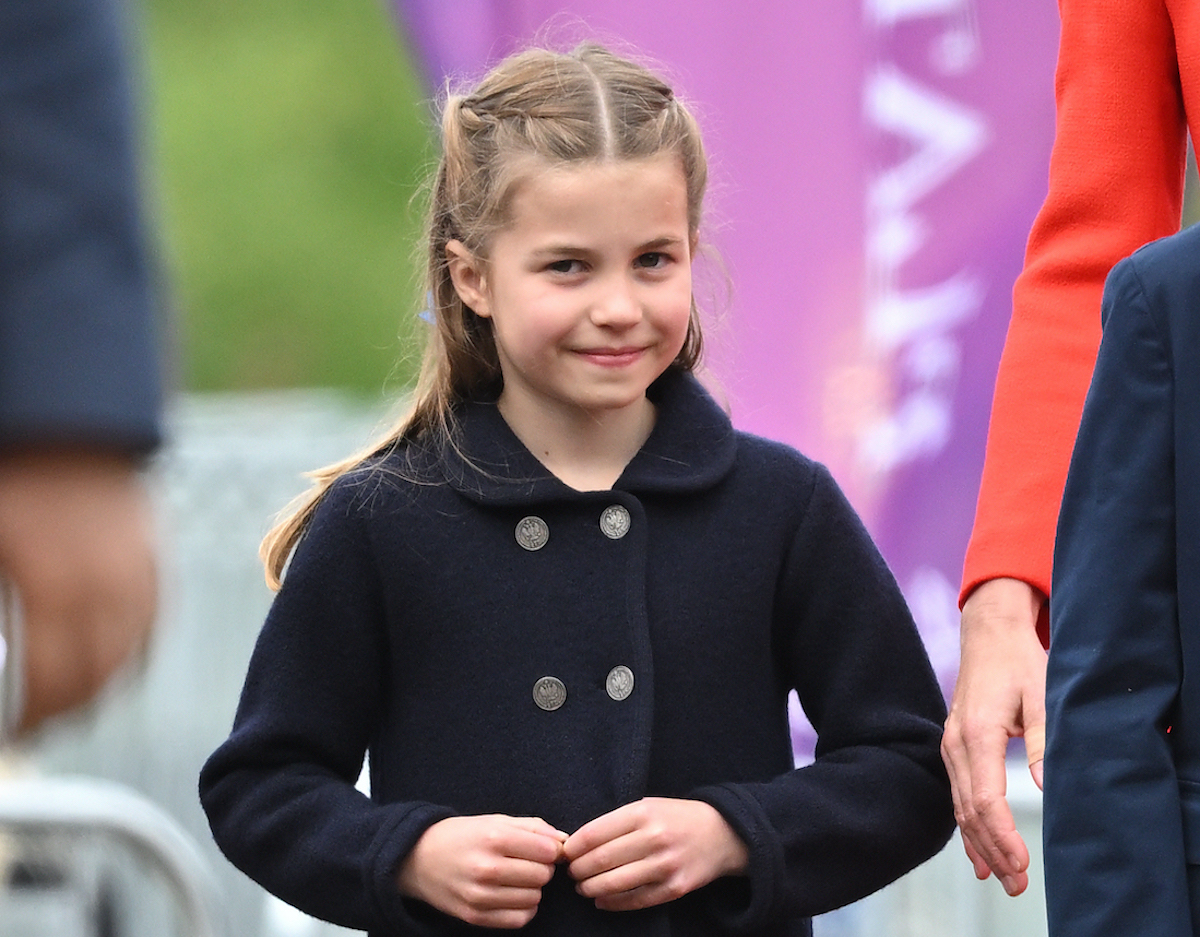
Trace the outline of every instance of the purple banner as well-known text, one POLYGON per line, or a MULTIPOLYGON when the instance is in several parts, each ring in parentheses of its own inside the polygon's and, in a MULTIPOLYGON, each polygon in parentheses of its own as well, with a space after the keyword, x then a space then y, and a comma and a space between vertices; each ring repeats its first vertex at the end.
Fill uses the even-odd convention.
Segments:
POLYGON ((435 87, 448 75, 468 78, 534 36, 560 44, 588 36, 630 45, 664 66, 680 93, 697 106, 711 158, 713 183, 705 235, 725 260, 733 283, 733 296, 708 327, 709 362, 739 427, 790 442, 830 466, 871 529, 905 589, 945 688, 952 684, 958 656, 957 589, 974 508, 994 379, 1026 236, 1045 191, 1053 124, 1053 67, 1058 33, 1057 6, 1044 0, 865 0, 860 4, 807 0, 770 0, 741 6, 664 0, 651 9, 629 0, 592 3, 537 0, 396 0, 403 24, 435 87))
POLYGON ((854 428, 854 465, 878 489, 868 504, 872 530, 906 592, 945 687, 949 689, 958 658, 957 598, 963 554, 973 518, 995 372, 1011 308, 1011 287, 1020 267, 1028 231, 1045 192, 1053 130, 1053 69, 1058 37, 1056 4, 998 0, 871 0, 866 20, 871 66, 865 78, 864 113, 872 170, 865 189, 867 282, 862 355, 887 373, 879 416, 854 428))

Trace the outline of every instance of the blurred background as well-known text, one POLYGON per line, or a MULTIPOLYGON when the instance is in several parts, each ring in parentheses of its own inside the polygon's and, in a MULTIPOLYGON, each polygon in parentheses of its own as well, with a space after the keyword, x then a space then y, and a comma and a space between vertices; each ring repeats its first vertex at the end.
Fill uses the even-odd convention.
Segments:
MULTIPOLYGON (((171 379, 167 443, 152 467, 164 568, 163 602, 149 658, 85 712, 57 723, 3 761, 7 774, 47 779, 81 776, 115 782, 160 808, 194 845, 228 935, 298 937, 338 932, 276 903, 224 862, 212 845, 194 793, 199 765, 228 730, 251 646, 270 598, 255 553, 272 515, 305 486, 302 473, 357 449, 404 394, 419 359, 421 294, 415 264, 424 180, 436 156, 435 99, 446 81, 466 81, 534 35, 562 45, 590 35, 639 51, 661 65, 700 113, 713 168, 705 236, 725 265, 706 279, 710 371, 738 426, 786 440, 829 464, 876 536, 912 604, 943 685, 952 687, 957 656, 957 580, 973 512, 992 386, 1026 234, 1046 189, 1058 14, 1051 0, 770 0, 750 5, 512 0, 142 0, 127 9, 138 63, 145 176, 167 307, 164 338, 171 379)), ((976 884, 956 839, 939 858, 883 894, 817 921, 818 935, 1030 935, 1043 933, 1038 867, 1029 894, 1009 901, 995 883, 976 884)), ((84 871, 46 885, 60 913, 78 898, 78 928, 18 932, 123 936, 182 926, 148 894, 155 876, 132 854, 106 879, 105 857, 76 852, 84 871)), ((1018 770, 1012 781, 1019 822, 1031 846, 1039 840, 1037 797, 1018 770)), ((0 922, 18 920, 12 893, 0 896, 0 922)), ((811 743, 801 714, 795 714, 798 757, 811 743)))

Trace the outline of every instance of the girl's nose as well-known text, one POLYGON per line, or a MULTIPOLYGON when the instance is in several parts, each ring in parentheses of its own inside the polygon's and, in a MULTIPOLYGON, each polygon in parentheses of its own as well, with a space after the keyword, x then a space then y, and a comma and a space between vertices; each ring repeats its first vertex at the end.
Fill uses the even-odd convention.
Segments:
POLYGON ((627 327, 640 321, 642 317, 642 308, 633 285, 622 279, 606 284, 593 306, 592 317, 594 324, 612 327, 627 327))

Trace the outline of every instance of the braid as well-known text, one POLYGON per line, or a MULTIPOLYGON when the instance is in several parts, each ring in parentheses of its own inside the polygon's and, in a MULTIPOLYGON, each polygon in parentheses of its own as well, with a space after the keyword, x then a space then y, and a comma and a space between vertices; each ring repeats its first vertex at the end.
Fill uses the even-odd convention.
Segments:
MULTIPOLYGON (((401 440, 427 437, 454 445, 454 409, 459 403, 497 393, 502 376, 490 321, 475 315, 461 300, 451 281, 446 256, 447 243, 457 240, 483 261, 491 238, 507 221, 508 206, 515 186, 534 163, 554 164, 623 159, 645 159, 669 152, 678 156, 687 188, 690 232, 697 236, 707 181, 706 161, 696 120, 667 84, 649 70, 598 45, 587 42, 568 54, 533 49, 505 58, 470 93, 447 95, 442 117, 442 158, 431 182, 426 227, 427 286, 433 321, 410 412, 363 451, 313 474, 314 486, 288 509, 264 540, 260 550, 271 586, 278 587, 284 565, 325 492, 341 476, 370 457, 394 448, 401 440)), ((694 301, 687 337, 674 366, 686 371, 696 368, 703 343, 694 301)))

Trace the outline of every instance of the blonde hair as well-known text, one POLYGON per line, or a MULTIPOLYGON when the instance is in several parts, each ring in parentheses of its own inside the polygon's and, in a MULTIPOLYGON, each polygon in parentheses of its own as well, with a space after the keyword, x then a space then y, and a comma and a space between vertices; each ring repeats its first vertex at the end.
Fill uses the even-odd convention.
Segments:
MULTIPOLYGON (((511 197, 532 159, 548 165, 648 158, 668 153, 678 157, 686 184, 689 232, 696 241, 707 182, 707 165, 697 121, 668 85, 648 69, 590 42, 564 53, 535 48, 508 57, 491 70, 471 93, 448 95, 442 115, 442 155, 432 182, 426 241, 427 284, 432 324, 410 410, 377 440, 350 457, 309 474, 314 486, 289 505, 259 548, 269 586, 278 589, 286 562, 324 494, 339 477, 406 440, 428 437, 453 444, 455 408, 460 403, 497 394, 502 377, 489 319, 478 316, 462 302, 452 282, 446 256, 447 242, 457 240, 475 256, 486 258, 491 237, 508 222, 511 197)), ((691 372, 699 362, 703 342, 694 300, 686 340, 672 367, 691 372)))

